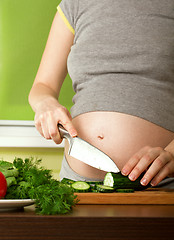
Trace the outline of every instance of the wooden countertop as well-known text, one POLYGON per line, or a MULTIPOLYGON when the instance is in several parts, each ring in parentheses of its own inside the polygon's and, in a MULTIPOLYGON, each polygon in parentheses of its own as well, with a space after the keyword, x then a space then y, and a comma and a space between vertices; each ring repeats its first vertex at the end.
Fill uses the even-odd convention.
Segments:
POLYGON ((126 240, 145 239, 163 239, 165 240, 174 238, 174 205, 107 205, 77 205, 73 209, 71 213, 65 215, 43 216, 35 214, 34 210, 34 206, 25 207, 23 211, 5 212, 0 212, 0 239, 17 239, 15 240, 26 239, 43 239, 41 240, 49 239, 72 240, 70 239, 79 240, 77 239, 84 240, 116 239, 120 240, 122 239, 126 240))

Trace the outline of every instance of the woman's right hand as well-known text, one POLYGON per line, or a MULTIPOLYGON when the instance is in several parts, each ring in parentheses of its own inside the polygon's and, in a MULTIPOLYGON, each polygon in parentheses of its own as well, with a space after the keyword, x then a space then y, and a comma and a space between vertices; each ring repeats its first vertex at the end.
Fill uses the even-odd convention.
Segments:
POLYGON ((35 115, 35 125, 40 134, 47 139, 52 139, 56 144, 60 144, 62 141, 62 139, 59 132, 58 127, 57 127, 59 123, 67 130, 72 137, 73 137, 77 136, 77 132, 72 123, 72 118, 68 110, 57 101, 57 99, 50 97, 46 98, 48 99, 42 100, 39 104, 38 102, 37 109, 35 115))

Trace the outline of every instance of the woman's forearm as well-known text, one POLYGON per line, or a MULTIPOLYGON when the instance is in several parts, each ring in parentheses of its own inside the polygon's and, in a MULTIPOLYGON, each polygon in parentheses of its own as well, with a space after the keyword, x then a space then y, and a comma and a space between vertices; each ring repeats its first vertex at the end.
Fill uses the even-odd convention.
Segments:
POLYGON ((29 94, 29 98, 28 99, 31 106, 34 111, 35 112, 36 112, 39 106, 49 99, 56 100, 57 102, 58 97, 58 93, 57 93, 49 87, 44 84, 39 82, 39 83, 34 84, 29 94))

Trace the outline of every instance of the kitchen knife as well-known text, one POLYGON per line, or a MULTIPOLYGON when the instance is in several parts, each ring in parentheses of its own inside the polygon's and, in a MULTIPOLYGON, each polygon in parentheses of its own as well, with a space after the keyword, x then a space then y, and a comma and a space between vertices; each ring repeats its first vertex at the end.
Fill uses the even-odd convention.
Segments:
POLYGON ((120 171, 113 160, 107 155, 103 152, 89 143, 78 137, 74 137, 72 138, 68 132, 64 129, 62 125, 59 124, 58 127, 61 137, 67 139, 69 143, 69 149, 68 154, 73 157, 95 168, 108 172, 118 172, 120 171))

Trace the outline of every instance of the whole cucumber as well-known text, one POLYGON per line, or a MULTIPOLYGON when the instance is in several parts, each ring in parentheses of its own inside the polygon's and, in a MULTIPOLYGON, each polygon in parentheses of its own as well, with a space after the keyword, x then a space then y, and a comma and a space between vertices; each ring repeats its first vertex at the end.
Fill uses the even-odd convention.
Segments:
POLYGON ((144 174, 143 172, 135 181, 131 181, 128 177, 121 174, 121 172, 116 173, 110 172, 109 172, 105 175, 104 180, 104 185, 112 187, 115 189, 133 189, 137 191, 139 190, 143 190, 149 187, 150 185, 149 183, 147 186, 143 186, 140 182, 144 174))

